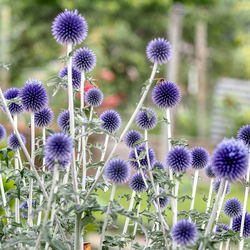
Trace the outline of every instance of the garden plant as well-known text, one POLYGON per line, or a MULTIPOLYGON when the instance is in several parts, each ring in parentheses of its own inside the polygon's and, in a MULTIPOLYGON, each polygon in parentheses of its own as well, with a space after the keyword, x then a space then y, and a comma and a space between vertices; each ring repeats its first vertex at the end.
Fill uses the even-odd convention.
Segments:
POLYGON ((55 18, 52 24, 52 34, 55 40, 67 49, 67 54, 59 59, 65 64, 54 80, 49 82, 47 92, 43 83, 36 79, 28 79, 22 88, 0 89, 0 97, 2 114, 12 126, 12 133, 7 135, 4 126, 0 124, 0 141, 7 139, 7 147, 0 150, 0 182, 1 192, 0 249, 82 249, 87 246, 87 236, 91 225, 99 235, 99 249, 229 249, 233 246, 240 250, 250 247, 246 240, 250 235, 250 214, 246 211, 248 198, 250 169, 249 165, 250 125, 243 126, 235 138, 226 138, 219 143, 211 157, 204 147, 189 148, 187 140, 172 138, 171 110, 177 106, 181 100, 181 93, 177 83, 171 82, 159 75, 159 68, 170 60, 173 51, 170 43, 164 38, 156 38, 149 42, 146 49, 146 56, 151 64, 149 79, 142 84, 142 92, 127 123, 123 122, 118 112, 114 110, 107 110, 100 114, 96 110, 102 103, 104 97, 91 74, 97 60, 94 50, 83 46, 88 32, 87 22, 77 10, 72 11, 66 10, 55 18), (155 153, 149 142, 150 130, 160 123, 167 127, 168 137, 162 139, 169 145, 164 162, 158 161, 155 153), (53 111, 49 106, 49 99, 58 94, 61 87, 68 93, 68 109, 62 111, 57 118, 58 130, 50 129, 54 119, 53 111), (199 176, 203 170, 211 181, 207 196, 201 201, 196 201, 196 193, 199 176), (192 193, 188 196, 179 196, 179 189, 186 171, 191 168, 195 169, 192 184, 192 193), (26 146, 27 139, 18 128, 18 119, 25 111, 30 113, 30 150, 26 146), (225 197, 234 183, 241 180, 245 190, 244 200, 240 201, 237 197, 228 199, 225 197), (118 145, 123 142, 131 151, 126 159, 120 159, 118 145), (104 144, 92 143, 89 137, 95 134, 105 134, 104 144), (186 200, 191 200, 190 211, 180 211, 177 204, 186 200), (126 195, 117 194, 117 185, 129 184, 130 190, 126 195), (110 193, 109 202, 105 204, 99 200, 98 190, 110 193), (206 210, 199 212, 194 209, 195 202, 206 202, 206 210), (164 112, 164 117, 159 119, 155 113, 153 104, 164 112), (144 102, 147 96, 152 96, 153 107, 145 107, 144 102), (98 161, 94 161, 93 149, 101 151, 101 156, 98 161), (223 212, 230 220, 229 224, 222 224, 220 219, 223 212), (126 217, 121 229, 117 227, 117 217, 126 217), (84 88, 86 82, 91 82, 92 88, 85 92, 84 88), (80 93, 80 106, 76 105, 75 96, 80 93), (147 206, 142 209, 141 202, 146 197, 147 206), (126 200, 128 209, 121 205, 122 198, 126 200), (13 187, 7 190, 5 186, 10 182, 14 183, 13 187), (109 143, 112 143, 111 153, 107 151, 109 143), (136 124, 138 130, 132 130, 131 126, 136 124), (216 192, 216 198, 212 200, 212 192, 216 192), (167 223, 166 218, 170 218, 171 223, 167 223), (144 240, 138 242, 137 236, 144 240))

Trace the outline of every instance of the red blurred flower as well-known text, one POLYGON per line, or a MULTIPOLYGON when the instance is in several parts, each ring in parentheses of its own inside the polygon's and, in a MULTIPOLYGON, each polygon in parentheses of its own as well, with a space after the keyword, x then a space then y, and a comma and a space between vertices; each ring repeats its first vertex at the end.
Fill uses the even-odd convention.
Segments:
POLYGON ((108 82, 111 82, 115 80, 115 75, 113 71, 105 69, 106 68, 102 68, 102 70, 101 68, 98 74, 100 78, 108 82))
MULTIPOLYGON (((87 81, 85 82, 84 93, 85 93, 90 89, 95 87, 89 82, 87 81)), ((78 94, 76 95, 79 100, 80 98, 80 93, 76 93, 78 94)))
POLYGON ((125 93, 120 93, 118 94, 113 94, 106 97, 103 102, 102 106, 101 106, 103 110, 105 110, 113 108, 117 108, 120 104, 121 102, 126 100, 127 97, 125 93))

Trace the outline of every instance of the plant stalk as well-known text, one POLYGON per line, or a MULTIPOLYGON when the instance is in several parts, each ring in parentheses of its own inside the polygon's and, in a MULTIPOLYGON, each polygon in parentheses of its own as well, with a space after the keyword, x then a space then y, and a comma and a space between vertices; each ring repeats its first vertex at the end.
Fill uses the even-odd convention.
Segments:
MULTIPOLYGON (((192 192, 191 203, 190 210, 193 210, 194 208, 195 200, 197 185, 198 181, 199 171, 200 170, 196 169, 194 174, 193 187, 192 192)), ((191 216, 190 219, 191 221, 191 216)))
MULTIPOLYGON (((230 238, 229 238, 226 243, 226 245, 225 250, 229 250, 230 242, 230 238)), ((233 218, 230 218, 229 226, 230 230, 231 228, 232 230, 233 218)))

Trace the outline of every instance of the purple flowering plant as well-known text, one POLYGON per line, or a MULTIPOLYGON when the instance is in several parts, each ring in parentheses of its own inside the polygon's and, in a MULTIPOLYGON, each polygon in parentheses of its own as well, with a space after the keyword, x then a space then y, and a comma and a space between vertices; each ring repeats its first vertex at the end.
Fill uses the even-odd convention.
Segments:
POLYGON ((236 198, 224 200, 234 182, 245 178, 249 184, 249 125, 245 125, 238 133, 238 139, 223 139, 211 157, 206 149, 201 147, 190 148, 184 139, 174 139, 171 134, 171 109, 176 107, 181 101, 181 92, 177 84, 164 79, 156 80, 159 67, 169 61, 173 52, 170 42, 164 38, 156 38, 149 42, 146 48, 146 55, 153 68, 149 78, 142 87, 142 93, 128 122, 124 122, 119 113, 114 110, 108 110, 99 115, 95 109, 102 104, 104 97, 102 91, 96 85, 90 73, 98 62, 94 49, 82 46, 82 42, 86 39, 88 31, 87 20, 76 10, 65 10, 56 17, 52 24, 52 34, 55 40, 67 49, 67 54, 63 57, 64 67, 47 84, 35 79, 29 79, 21 89, 13 88, 4 91, 0 88, 0 106, 13 129, 8 136, 4 127, 0 123, 0 142, 7 138, 8 146, 0 151, 0 178, 1 196, 0 203, 2 210, 0 217, 0 249, 84 249, 89 231, 94 229, 98 234, 98 249, 124 249, 130 247, 134 249, 180 249, 187 247, 191 249, 216 249, 225 245, 227 250, 231 241, 239 242, 239 249, 243 249, 246 238, 250 237, 250 218, 246 207, 249 185, 246 185, 245 200, 241 201, 236 198), (168 152, 165 152, 165 162, 159 161, 148 139, 152 129, 161 122, 154 109, 162 109, 166 116, 161 120, 168 130, 168 137, 164 139, 168 145, 168 152), (198 202, 206 202, 206 211, 198 212, 194 207, 199 176, 202 172, 211 180, 208 198, 198 202), (61 87, 68 93, 68 107, 54 119, 53 109, 49 105, 50 99, 57 94, 61 87), (182 183, 182 176, 191 169, 195 170, 191 196, 180 196, 178 191, 182 183), (30 113, 31 148, 28 150, 27 135, 18 129, 18 119, 23 112, 30 113), (123 142, 130 152, 125 160, 119 156, 118 146, 123 142), (105 135, 104 144, 93 144, 89 138, 93 134, 105 135), (180 211, 177 206, 181 202, 191 202, 190 211, 180 211), (220 215, 224 212, 230 219, 229 225, 221 227, 220 215), (3 177, 15 183, 12 189, 4 190, 3 177), (151 95, 153 103, 152 107, 143 107, 147 95, 151 95), (117 186, 126 185, 129 191, 124 195, 119 194, 117 186), (100 192, 110 192, 109 202, 103 201, 100 192), (94 87, 84 94, 84 86, 88 80, 94 87), (122 226, 117 223, 118 216, 126 219, 122 226), (80 93, 80 106, 75 100, 75 93, 80 93), (128 204, 128 208, 121 204, 120 199, 125 199, 128 204), (147 206, 141 209, 142 199, 146 200, 147 206), (100 155, 94 157, 94 149, 100 150, 100 155), (143 242, 137 242, 136 235, 143 237, 143 242), (138 127, 132 130, 131 125, 138 127), (58 125, 51 127, 56 121, 58 125), (107 149, 112 144, 111 151, 107 149), (93 160, 100 156, 98 161, 93 160))

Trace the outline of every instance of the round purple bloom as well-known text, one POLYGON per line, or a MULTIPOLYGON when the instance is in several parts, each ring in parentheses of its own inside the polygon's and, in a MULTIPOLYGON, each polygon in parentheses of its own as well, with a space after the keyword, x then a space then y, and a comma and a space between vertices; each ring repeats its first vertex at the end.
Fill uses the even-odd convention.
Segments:
MULTIPOLYGON (((29 218, 28 217, 28 216, 27 212, 24 211, 28 209, 28 201, 26 200, 22 202, 20 206, 21 212, 21 216, 25 219, 29 218)), ((34 207, 36 207, 36 202, 34 199, 32 202, 32 207, 36 208, 34 207)), ((34 214, 34 218, 36 215, 37 214, 34 214)))
POLYGON ((149 42, 146 49, 146 53, 148 58, 150 62, 160 64, 160 65, 165 63, 169 60, 172 55, 172 47, 171 45, 166 39, 162 38, 155 38, 149 42))
POLYGON ((57 122, 60 129, 62 131, 65 133, 66 133, 69 128, 70 124, 70 115, 69 110, 64 110, 66 111, 61 112, 58 117, 57 122))
POLYGON ((61 160, 59 161, 67 160, 69 159, 71 152, 72 154, 73 144, 71 138, 63 133, 55 133, 51 135, 50 135, 47 140, 46 142, 45 149, 45 156, 48 157, 49 157, 55 160, 61 160))
POLYGON ((152 99, 155 105, 160 108, 163 109, 172 108, 176 106, 180 101, 181 97, 180 91, 176 84, 173 83, 168 81, 164 81, 155 86, 152 93, 152 99))
MULTIPOLYGON (((54 170, 55 163, 56 161, 52 158, 47 155, 45 157, 45 163, 49 170, 54 170)), ((69 156, 69 158, 62 160, 58 160, 58 163, 61 169, 61 170, 65 170, 68 165, 69 167, 69 165, 71 161, 71 156, 69 156)))
POLYGON ((144 181, 142 177, 141 173, 138 173, 134 174, 130 180, 129 184, 130 188, 136 192, 140 193, 145 191, 147 189, 144 181))
POLYGON ((61 44, 73 43, 74 45, 78 43, 79 45, 86 38, 88 30, 88 26, 84 18, 81 14, 79 14, 77 10, 72 11, 68 11, 66 8, 66 10, 58 15, 54 20, 52 26, 52 34, 55 40, 61 44))
POLYGON ((244 126, 238 131, 237 138, 241 140, 249 147, 250 147, 250 124, 244 126))
POLYGON ((196 241, 198 237, 198 231, 196 225, 192 222, 187 221, 189 220, 180 220, 172 227, 171 232, 171 236, 176 243, 182 246, 193 245, 196 241))
POLYGON ((154 128, 156 126, 157 122, 157 118, 156 114, 152 109, 148 108, 146 110, 142 110, 137 114, 136 121, 138 127, 145 130, 149 130, 154 128))
POLYGON ((208 178, 215 178, 215 174, 213 173, 211 165, 208 165, 205 169, 205 173, 208 178))
MULTIPOLYGON (((78 71, 73 67, 72 68, 72 85, 74 89, 79 89, 81 85, 81 73, 78 71)), ((66 65, 65 67, 61 69, 59 73, 59 77, 62 78, 66 76, 68 76, 68 69, 66 65)), ((67 87, 66 85, 65 87, 67 87)))
MULTIPOLYGON (((214 192, 217 194, 219 190, 220 186, 221 180, 216 180, 213 185, 214 192)), ((231 184, 228 182, 226 190, 226 194, 228 194, 230 192, 231 188, 231 184)))
MULTIPOLYGON (((246 212, 245 215, 244 226, 243 231, 243 235, 245 238, 249 238, 250 236, 250 213, 246 212)), ((235 217, 233 220, 232 230, 236 232, 239 231, 240 231, 241 223, 242 219, 242 215, 238 215, 240 216, 235 217)))
POLYGON ((90 105, 91 106, 96 107, 100 106, 103 101, 104 96, 103 95, 102 91, 100 89, 94 88, 89 89, 86 93, 85 98, 86 104, 90 105))
POLYGON ((209 159, 209 154, 207 150, 201 147, 196 147, 191 150, 191 155, 192 159, 191 162, 191 166, 195 169, 200 169, 204 168, 208 165, 209 159))
POLYGON ((216 233, 219 235, 221 235, 222 231, 228 231, 230 229, 228 225, 223 223, 221 223, 217 225, 216 228, 216 233))
POLYGON ((6 131, 3 125, 1 123, 0 126, 0 142, 5 139, 6 135, 6 131))
POLYGON ((155 161, 152 166, 152 168, 156 168, 161 169, 164 171, 166 170, 166 168, 163 162, 159 161, 155 161))
POLYGON ((53 112, 50 108, 47 107, 42 110, 38 112, 35 112, 34 119, 35 117, 35 125, 40 128, 44 127, 48 127, 50 126, 52 122, 54 117, 53 112))
MULTIPOLYGON (((144 153, 145 155, 145 157, 140 160, 139 160, 141 167, 146 166, 147 169, 149 165, 146 153, 146 149, 145 145, 143 145, 136 148, 137 154, 139 157, 141 153, 144 153)), ((138 162, 134 159, 136 159, 135 150, 136 149, 132 149, 129 154, 129 162, 132 167, 137 170, 139 169, 139 167, 138 162)), ((149 146, 148 150, 150 165, 152 166, 153 163, 155 159, 155 153, 149 146)))
POLYGON ((217 148, 214 153, 212 159, 212 170, 218 178, 227 178, 230 182, 239 180, 245 176, 248 168, 248 152, 247 148, 243 142, 238 140, 232 139, 224 139, 217 147, 217 148))
POLYGON ((130 176, 130 169, 126 162, 124 160, 118 159, 114 159, 110 161, 109 161, 106 166, 105 169, 105 174, 108 180, 113 183, 116 184, 122 184, 128 181, 128 180, 130 176))
POLYGON ((115 111, 113 110, 109 110, 104 112, 100 115, 100 118, 102 121, 101 127, 111 133, 112 133, 118 130, 121 124, 121 118, 119 114, 115 111))
POLYGON ((172 148, 167 155, 166 160, 168 166, 175 172, 184 172, 190 167, 191 163, 191 154, 189 150, 183 146, 176 146, 172 148))
POLYGON ((84 47, 85 48, 80 48, 75 51, 72 60, 73 60, 73 64, 79 71, 83 71, 87 72, 92 71, 96 64, 96 57, 93 51, 89 49, 84 47))
POLYGON ((37 80, 28 80, 25 85, 21 91, 20 96, 22 100, 22 104, 27 112, 30 110, 33 112, 37 112, 41 110, 47 106, 48 99, 48 95, 46 90, 44 89, 43 84, 41 81, 37 80))
POLYGON ((137 144, 135 144, 139 142, 138 141, 142 139, 142 134, 135 130, 130 130, 125 136, 124 141, 127 147, 128 146, 130 148, 134 148, 138 146, 140 146, 141 143, 137 144))
MULTIPOLYGON (((160 207, 162 208, 165 208, 169 203, 169 197, 166 195, 159 198, 160 207)), ((164 192, 163 188, 162 190, 161 188, 159 191, 160 194, 164 192)))
MULTIPOLYGON (((20 96, 20 89, 16 88, 11 88, 7 90, 4 93, 4 95, 5 99, 10 100, 16 98, 20 96)), ((9 102, 8 105, 9 110, 12 115, 13 113, 13 115, 22 113, 24 109, 22 105, 21 104, 17 104, 13 102, 9 102)))
MULTIPOLYGON (((9 148, 13 149, 11 150, 16 150, 21 149, 21 144, 20 144, 18 139, 15 133, 13 133, 9 135, 8 140, 8 144, 9 148)), ((26 140, 23 134, 20 133, 20 136, 24 144, 26 143, 26 140)))
POLYGON ((236 217, 240 215, 241 215, 243 209, 242 204, 239 199, 235 198, 231 198, 229 199, 224 203, 224 207, 223 208, 224 212, 227 217, 236 217))

